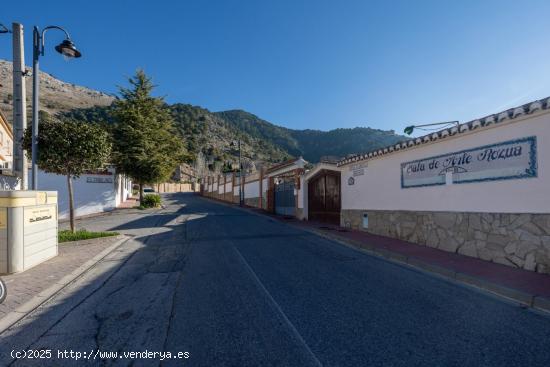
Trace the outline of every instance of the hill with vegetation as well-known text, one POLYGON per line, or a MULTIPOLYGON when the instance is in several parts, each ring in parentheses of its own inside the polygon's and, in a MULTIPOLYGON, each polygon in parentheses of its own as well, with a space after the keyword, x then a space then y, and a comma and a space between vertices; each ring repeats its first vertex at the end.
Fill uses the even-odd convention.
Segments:
MULTIPOLYGON (((165 106, 171 110, 177 129, 192 157, 202 152, 209 167, 219 170, 229 169, 237 163, 238 151, 235 142, 240 140, 243 158, 256 166, 263 164, 280 162, 293 157, 302 156, 313 164, 326 156, 343 157, 350 154, 369 150, 394 143, 405 138, 392 132, 361 127, 350 129, 341 128, 328 131, 312 130, 295 130, 279 126, 262 119, 251 113, 241 110, 212 112, 202 107, 178 103, 165 106)), ((111 122, 111 106, 117 97, 90 89, 61 81, 49 74, 41 72, 41 112, 51 116, 67 117, 91 122, 102 123, 108 126, 111 122)), ((12 90, 11 62, 0 60, 0 108, 10 120, 13 103, 12 90)), ((31 78, 27 78, 28 119, 30 124, 31 114, 31 78)))
POLYGON ((282 148, 294 156, 303 156, 307 161, 318 162, 323 156, 343 157, 349 154, 367 151, 396 143, 407 138, 396 134, 393 130, 381 130, 364 127, 346 128, 340 128, 328 131, 314 130, 310 129, 302 130, 289 129, 275 125, 243 110, 233 110, 215 113, 241 131, 245 132, 250 136, 264 139, 282 148))

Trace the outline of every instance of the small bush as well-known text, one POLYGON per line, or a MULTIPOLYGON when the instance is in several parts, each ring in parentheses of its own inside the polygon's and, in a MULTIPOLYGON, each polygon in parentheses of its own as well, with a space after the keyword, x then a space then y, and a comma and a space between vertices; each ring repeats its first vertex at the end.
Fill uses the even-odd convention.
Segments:
POLYGON ((161 199, 160 195, 156 194, 148 194, 144 196, 143 201, 140 205, 141 206, 147 208, 152 208, 159 207, 161 204, 161 199))

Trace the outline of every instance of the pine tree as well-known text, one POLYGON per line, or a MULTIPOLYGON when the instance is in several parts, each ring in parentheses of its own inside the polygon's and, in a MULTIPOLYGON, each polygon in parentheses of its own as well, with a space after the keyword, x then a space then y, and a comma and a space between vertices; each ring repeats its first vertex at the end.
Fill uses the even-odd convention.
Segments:
POLYGON ((137 70, 135 77, 129 78, 130 88, 118 87, 122 98, 116 101, 113 110, 114 119, 113 134, 113 162, 117 167, 118 171, 131 177, 140 187, 140 202, 143 202, 143 188, 145 184, 152 184, 167 181, 180 163, 185 160, 185 153, 182 140, 176 132, 172 117, 163 99, 162 98, 150 96, 154 86, 151 80, 142 70, 137 70))

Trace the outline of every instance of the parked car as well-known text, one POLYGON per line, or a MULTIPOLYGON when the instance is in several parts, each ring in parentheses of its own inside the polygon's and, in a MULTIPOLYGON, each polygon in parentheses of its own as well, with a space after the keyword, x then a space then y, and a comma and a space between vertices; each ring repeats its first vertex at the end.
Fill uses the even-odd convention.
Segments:
POLYGON ((143 190, 144 193, 146 194, 151 193, 155 193, 155 190, 154 189, 149 187, 145 187, 143 190))

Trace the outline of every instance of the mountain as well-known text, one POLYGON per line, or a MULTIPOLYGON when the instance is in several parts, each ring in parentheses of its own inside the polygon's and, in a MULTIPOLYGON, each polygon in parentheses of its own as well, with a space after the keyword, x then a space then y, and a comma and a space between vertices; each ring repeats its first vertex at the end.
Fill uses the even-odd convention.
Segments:
MULTIPOLYGON (((275 125, 248 112, 240 110, 213 112, 201 107, 178 103, 167 106, 171 111, 179 133, 185 141, 189 152, 195 154, 203 152, 210 166, 220 168, 237 162, 238 150, 233 143, 240 139, 242 155, 246 160, 257 164, 281 162, 291 157, 303 156, 306 160, 315 163, 325 156, 342 157, 348 154, 365 151, 392 144, 405 138, 393 132, 360 127, 349 129, 337 129, 328 131, 312 130, 295 130, 275 125)), ((94 90, 61 81, 49 74, 41 72, 41 109, 51 115, 65 116, 93 122, 111 122, 110 107, 116 97, 94 90)), ((11 62, 0 60, 0 107, 11 123, 12 113, 12 69, 11 62)), ((27 77, 26 83, 29 124, 31 117, 31 104, 32 78, 27 77)))
MULTIPOLYGON (((88 88, 69 83, 64 82, 45 72, 40 72, 40 109, 54 115, 59 112, 82 108, 89 108, 95 106, 109 106, 115 98, 113 96, 88 88)), ((0 59, 0 108, 4 113, 10 122, 12 122, 12 112, 13 108, 12 101, 13 97, 12 68, 12 63, 8 61, 0 59)), ((30 122, 32 107, 32 68, 26 68, 30 71, 25 81, 27 101, 27 114, 30 122)))
POLYGON ((215 113, 252 137, 264 139, 281 147, 294 156, 302 156, 310 162, 317 162, 324 156, 344 157, 349 154, 367 151, 396 143, 406 139, 406 137, 398 135, 392 130, 381 130, 364 127, 346 128, 340 128, 328 131, 314 130, 310 129, 302 130, 289 129, 275 125, 243 110, 233 110, 215 113))

